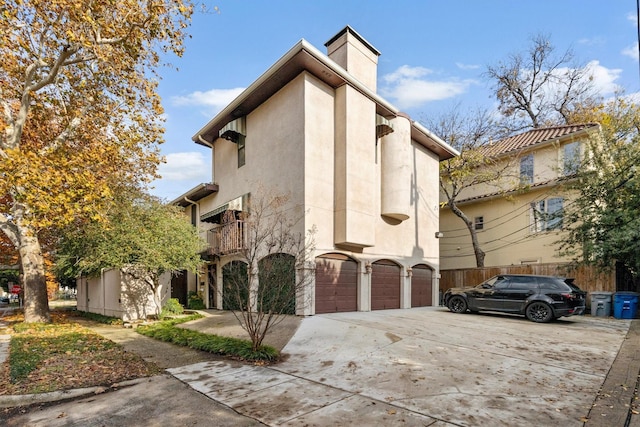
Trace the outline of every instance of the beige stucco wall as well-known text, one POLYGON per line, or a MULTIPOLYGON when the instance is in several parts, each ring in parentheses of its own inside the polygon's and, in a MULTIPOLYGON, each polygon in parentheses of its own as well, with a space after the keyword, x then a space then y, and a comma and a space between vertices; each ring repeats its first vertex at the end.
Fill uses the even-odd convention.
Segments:
MULTIPOLYGON (((497 198, 492 200, 466 204, 460 207, 472 222, 475 217, 483 216, 485 228, 477 233, 480 246, 486 254, 484 266, 516 265, 527 263, 542 263, 567 262, 571 260, 559 254, 556 242, 563 237, 560 231, 553 231, 533 233, 530 228, 530 202, 561 196, 552 188, 548 187, 505 198, 497 198)), ((445 235, 440 241, 441 270, 476 267, 476 263, 468 231, 464 223, 447 208, 443 208, 440 213, 440 229, 445 235)), ((570 202, 566 197, 564 203, 570 202)))
MULTIPOLYGON (((484 229, 477 233, 481 248, 486 252, 484 266, 517 265, 524 263, 543 263, 570 262, 569 257, 559 255, 557 242, 563 235, 557 231, 541 232, 535 233, 530 230, 530 203, 555 197, 563 197, 565 206, 572 197, 553 181, 564 174, 564 148, 567 143, 577 142, 581 144, 583 152, 585 140, 570 137, 539 145, 501 160, 497 168, 509 165, 501 179, 465 190, 458 196, 458 201, 491 194, 495 196, 466 202, 457 205, 473 223, 475 217, 484 217, 484 229), (520 172, 520 157, 533 153, 534 167, 534 179, 532 185, 506 197, 496 196, 499 192, 516 188, 519 182, 520 172)), ((440 241, 441 269, 472 268, 476 266, 471 239, 464 223, 446 207, 440 211, 440 229, 445 235, 440 241)))
MULTIPOLYGON (((411 140, 409 130, 398 128, 406 140, 398 142, 403 158, 391 157, 394 162, 406 166, 396 178, 405 180, 395 186, 390 180, 385 184, 397 211, 405 212, 408 217, 405 221, 382 216, 382 162, 381 143, 376 144, 376 119, 375 104, 351 88, 343 87, 335 90, 308 73, 303 72, 246 117, 246 165, 237 168, 237 145, 222 139, 215 140, 215 174, 219 192, 200 200, 199 216, 245 194, 258 195, 261 188, 277 193, 290 193, 290 204, 304 206, 304 220, 297 225, 297 231, 304 232, 316 226, 317 232, 314 237, 315 251, 312 257, 331 252, 344 253, 360 263, 359 294, 359 310, 369 310, 370 285, 366 265, 381 259, 390 259, 401 265, 402 285, 401 307, 410 307, 410 291, 409 268, 422 262, 434 269, 433 301, 437 302, 438 288, 439 248, 435 233, 438 229, 438 156, 411 140)), ((309 287, 309 302, 299 314, 314 314, 313 287, 309 287)), ((222 279, 221 268, 234 257, 224 257, 218 261, 218 285, 222 279)), ((212 224, 202 223, 202 229, 211 228, 212 224)))
POLYGON ((519 185, 520 179, 520 159, 529 154, 533 154, 534 166, 534 178, 532 184, 543 183, 554 179, 563 174, 564 164, 564 146, 568 143, 573 142, 573 140, 568 140, 555 143, 543 145, 541 148, 515 153, 511 156, 503 158, 494 165, 489 165, 485 168, 492 168, 500 171, 500 178, 489 183, 486 183, 465 189, 460 193, 459 200, 463 200, 488 194, 492 194, 502 190, 515 188, 519 185))
POLYGON ((379 188, 376 173, 375 130, 375 104, 369 99, 346 84, 336 90, 335 101, 336 106, 335 117, 335 208, 335 243, 339 245, 359 247, 367 247, 376 245, 374 223, 379 211, 372 202, 371 195, 374 188, 379 188))
POLYGON ((376 92, 377 80, 377 71, 378 55, 358 40, 359 39, 349 32, 346 32, 327 47, 327 53, 330 58, 341 66, 362 83, 374 92, 376 92))
MULTIPOLYGON (((128 321, 140 319, 145 319, 158 313, 157 305, 149 288, 146 284, 131 279, 117 269, 107 269, 98 277, 81 277, 77 279, 77 306, 78 310, 119 318, 128 321)), ((162 305, 167 300, 170 287, 170 274, 166 273, 160 279, 160 288, 158 293, 162 305)))
MULTIPOLYGON (((210 211, 236 198, 248 193, 255 194, 266 191, 282 194, 290 194, 291 204, 301 204, 303 200, 304 134, 303 106, 305 74, 301 74, 268 100, 246 116, 246 164, 238 168, 237 159, 237 145, 220 137, 215 142, 215 179, 220 188, 218 192, 200 201, 200 214, 210 211)), ((202 225, 206 228, 211 227, 210 223, 202 225)))

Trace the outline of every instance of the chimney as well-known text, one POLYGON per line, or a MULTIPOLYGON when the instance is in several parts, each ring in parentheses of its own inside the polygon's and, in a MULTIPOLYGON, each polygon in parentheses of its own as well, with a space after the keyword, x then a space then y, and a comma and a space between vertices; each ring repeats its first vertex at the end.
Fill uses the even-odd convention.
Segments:
POLYGON ((334 61, 368 88, 375 93, 377 85, 377 65, 380 52, 376 49, 353 29, 348 25, 325 44, 329 58, 334 61))

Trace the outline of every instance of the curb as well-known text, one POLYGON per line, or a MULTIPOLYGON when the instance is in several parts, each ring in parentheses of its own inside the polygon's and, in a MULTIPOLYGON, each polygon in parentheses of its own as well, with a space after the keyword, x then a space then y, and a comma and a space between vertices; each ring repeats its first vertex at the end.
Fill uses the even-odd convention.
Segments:
POLYGON ((597 395, 584 426, 591 427, 628 426, 633 414, 633 403, 636 388, 640 375, 640 320, 635 319, 631 321, 627 335, 620 348, 600 391, 597 395))
POLYGON ((102 394, 112 389, 135 385, 147 381, 150 377, 144 377, 113 384, 110 386, 97 386, 59 391, 44 393, 20 395, 14 395, 0 396, 0 408, 4 409, 23 406, 27 406, 40 403, 48 403, 77 398, 92 395, 102 394))

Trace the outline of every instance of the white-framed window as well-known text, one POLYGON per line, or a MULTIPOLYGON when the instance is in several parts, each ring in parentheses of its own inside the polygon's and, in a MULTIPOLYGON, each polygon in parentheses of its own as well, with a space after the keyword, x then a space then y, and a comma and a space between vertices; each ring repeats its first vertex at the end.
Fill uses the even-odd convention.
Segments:
POLYGON ((533 183, 534 173, 534 158, 532 153, 527 155, 520 158, 520 179, 521 183, 525 184, 529 184, 533 183))
POLYGON ((564 145, 563 150, 563 164, 564 162, 563 171, 564 175, 567 176, 577 173, 578 169, 580 165, 580 146, 578 142, 573 142, 564 145))
POLYGON ((479 216, 474 218, 474 229, 477 230, 483 230, 484 228, 484 220, 483 216, 479 216))
POLYGON ((536 233, 561 229, 563 224, 563 198, 549 198, 549 199, 537 201, 530 204, 530 230, 532 233, 536 233))

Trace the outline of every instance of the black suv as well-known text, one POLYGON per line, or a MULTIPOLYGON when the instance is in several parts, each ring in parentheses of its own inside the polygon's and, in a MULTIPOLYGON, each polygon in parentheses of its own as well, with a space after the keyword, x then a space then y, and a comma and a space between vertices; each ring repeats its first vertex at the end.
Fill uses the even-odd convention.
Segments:
POLYGON ((450 311, 457 313, 485 311, 497 311, 524 315, 530 320, 536 322, 548 322, 559 317, 583 314, 585 310, 585 299, 586 293, 573 283, 573 279, 551 276, 517 275, 506 274, 493 277, 475 287, 469 288, 454 288, 447 290, 443 296, 443 301, 450 311))

